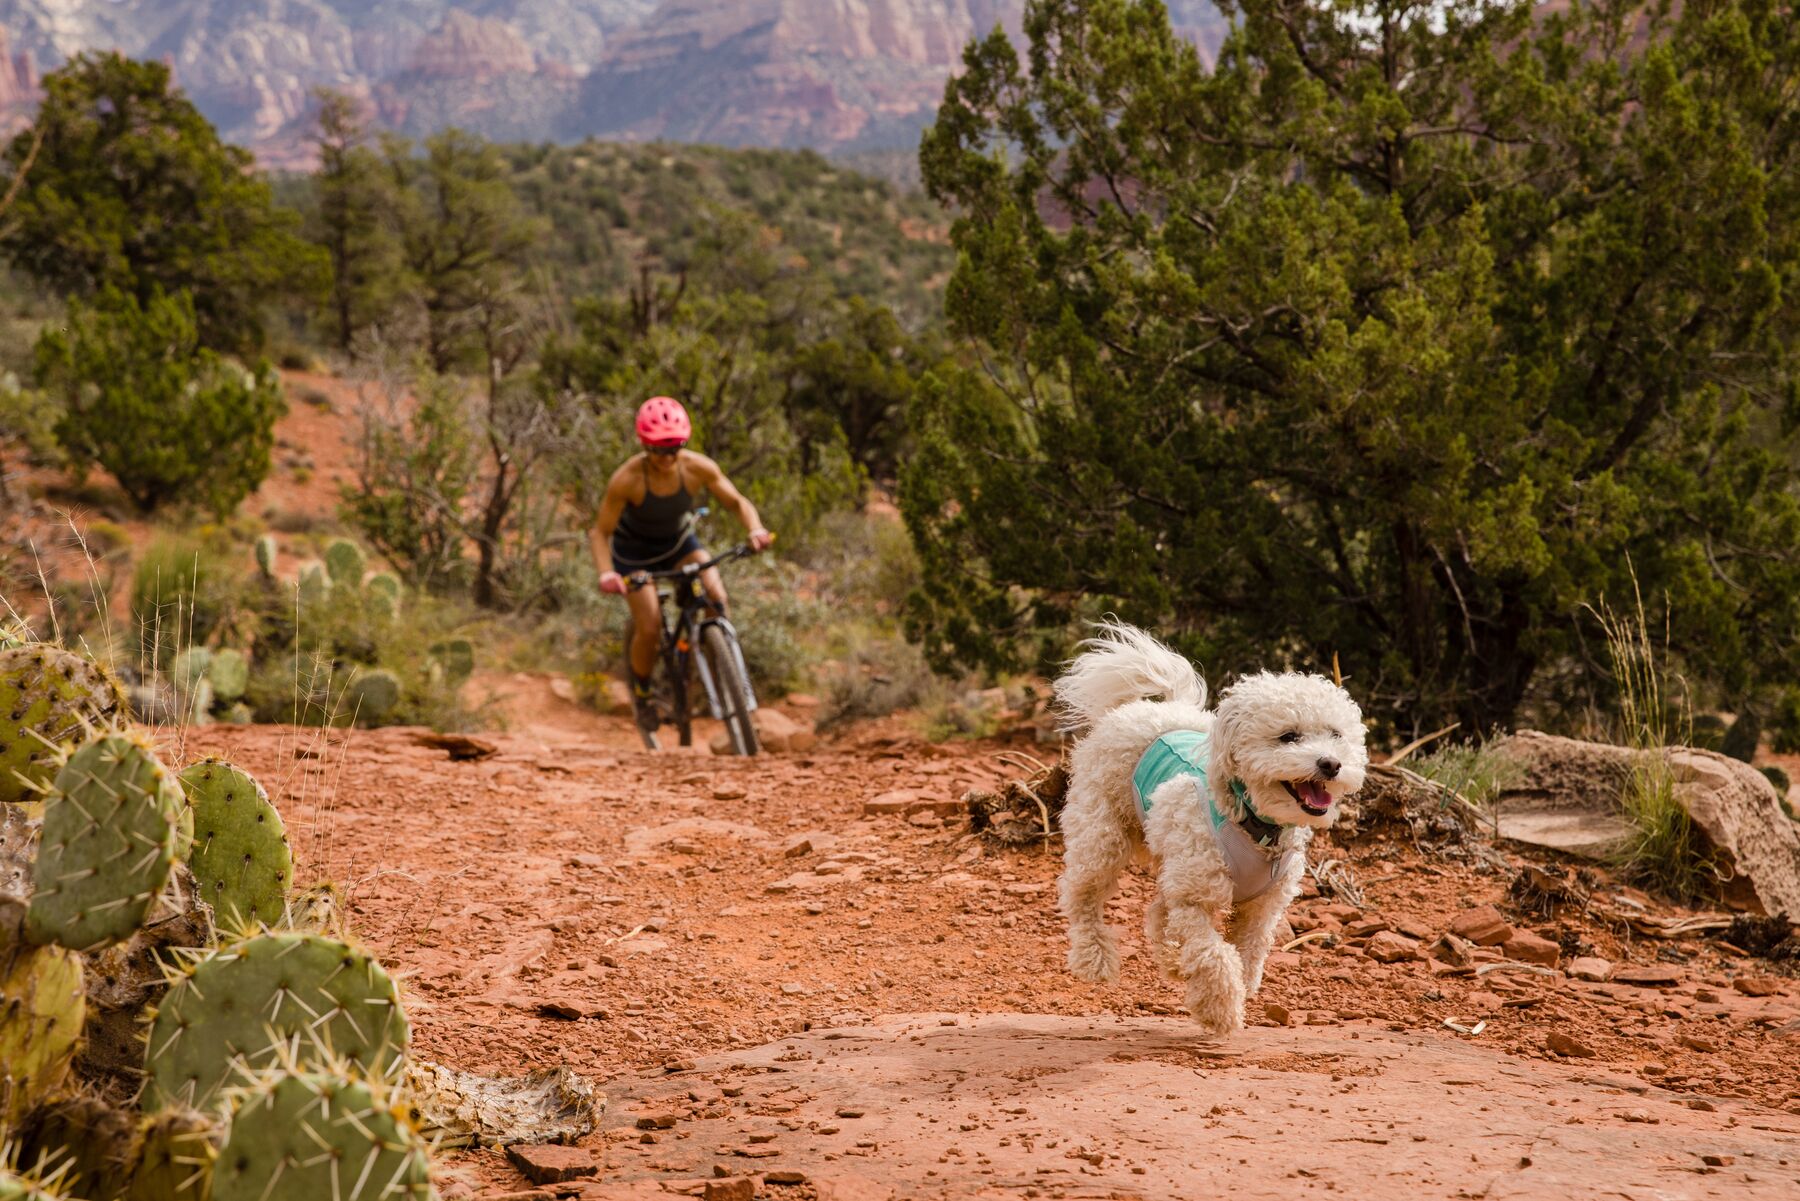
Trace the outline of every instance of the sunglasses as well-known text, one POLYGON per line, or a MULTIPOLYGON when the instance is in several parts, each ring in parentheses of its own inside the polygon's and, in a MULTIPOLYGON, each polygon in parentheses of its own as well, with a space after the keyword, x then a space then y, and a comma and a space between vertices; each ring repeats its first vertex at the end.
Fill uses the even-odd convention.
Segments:
POLYGON ((660 456, 671 457, 679 454, 686 442, 666 445, 651 445, 646 447, 648 453, 660 456))

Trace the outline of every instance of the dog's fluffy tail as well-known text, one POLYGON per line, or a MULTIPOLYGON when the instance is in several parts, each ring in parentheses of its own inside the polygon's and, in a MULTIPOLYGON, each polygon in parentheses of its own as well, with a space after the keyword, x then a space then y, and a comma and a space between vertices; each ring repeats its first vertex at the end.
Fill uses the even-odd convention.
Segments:
POLYGON ((1056 700, 1062 712, 1062 728, 1073 733, 1092 726, 1102 715, 1128 702, 1153 697, 1205 707, 1207 686, 1189 661, 1144 631, 1123 623, 1110 620, 1098 623, 1098 633, 1083 643, 1083 650, 1069 664, 1055 685, 1056 700))

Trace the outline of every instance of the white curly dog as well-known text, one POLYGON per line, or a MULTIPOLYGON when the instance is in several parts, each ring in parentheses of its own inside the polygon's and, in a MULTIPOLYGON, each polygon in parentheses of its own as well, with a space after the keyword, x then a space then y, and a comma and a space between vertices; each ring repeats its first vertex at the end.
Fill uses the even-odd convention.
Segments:
POLYGON ((1066 846, 1059 901, 1069 927, 1071 971, 1088 980, 1111 982, 1119 977, 1120 953, 1103 911, 1127 862, 1147 848, 1158 887, 1144 927, 1149 943, 1171 975, 1186 982, 1186 1008, 1213 1035, 1241 1028, 1245 1001, 1258 990, 1275 929, 1300 887, 1311 834, 1335 821, 1338 801, 1360 788, 1368 764, 1361 710, 1341 687, 1318 675, 1263 672, 1241 678, 1222 694, 1216 712, 1206 711, 1207 685, 1188 661, 1140 629, 1107 622, 1055 684, 1067 729, 1080 735, 1070 754, 1070 784, 1061 821, 1066 846), (1214 921, 1229 910, 1228 942, 1214 921))

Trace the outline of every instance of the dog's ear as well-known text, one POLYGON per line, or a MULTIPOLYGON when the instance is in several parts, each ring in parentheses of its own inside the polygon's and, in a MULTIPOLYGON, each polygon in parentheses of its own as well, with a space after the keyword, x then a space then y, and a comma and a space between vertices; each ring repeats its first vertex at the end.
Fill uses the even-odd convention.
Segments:
POLYGON ((1242 819, 1241 805, 1229 783, 1239 775, 1237 749, 1240 745, 1245 708, 1233 695, 1233 690, 1226 689, 1214 714, 1208 770, 1208 783, 1219 812, 1228 813, 1235 819, 1242 819))

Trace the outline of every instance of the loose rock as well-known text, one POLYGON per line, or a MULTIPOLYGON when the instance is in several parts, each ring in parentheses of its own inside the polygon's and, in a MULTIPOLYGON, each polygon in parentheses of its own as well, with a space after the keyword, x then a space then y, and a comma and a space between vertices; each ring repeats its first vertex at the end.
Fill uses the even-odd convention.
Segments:
POLYGON ((1450 932, 1478 946, 1500 946, 1514 936, 1515 930, 1494 905, 1485 905, 1463 912, 1450 923, 1450 932))
POLYGON ((1365 952, 1368 957, 1383 963, 1410 961, 1420 958, 1420 949, 1416 941, 1384 929, 1371 937, 1365 952))
POLYGON ((1575 979, 1593 982, 1603 982, 1611 978, 1613 971, 1613 964, 1604 958, 1592 957, 1577 957, 1568 964, 1568 974, 1575 979))
POLYGON ((1569 1057, 1584 1058, 1596 1057, 1596 1051, 1569 1035, 1561 1031, 1550 1031, 1546 1040, 1548 1048, 1555 1053, 1569 1057))
POLYGON ((543 1144, 515 1144, 507 1149, 508 1159, 534 1184, 551 1184, 598 1175, 598 1166, 590 1151, 579 1147, 543 1144))
POLYGON ((1502 944, 1502 950, 1509 959, 1555 967, 1560 957, 1560 948, 1555 942, 1528 931, 1517 931, 1502 944))

